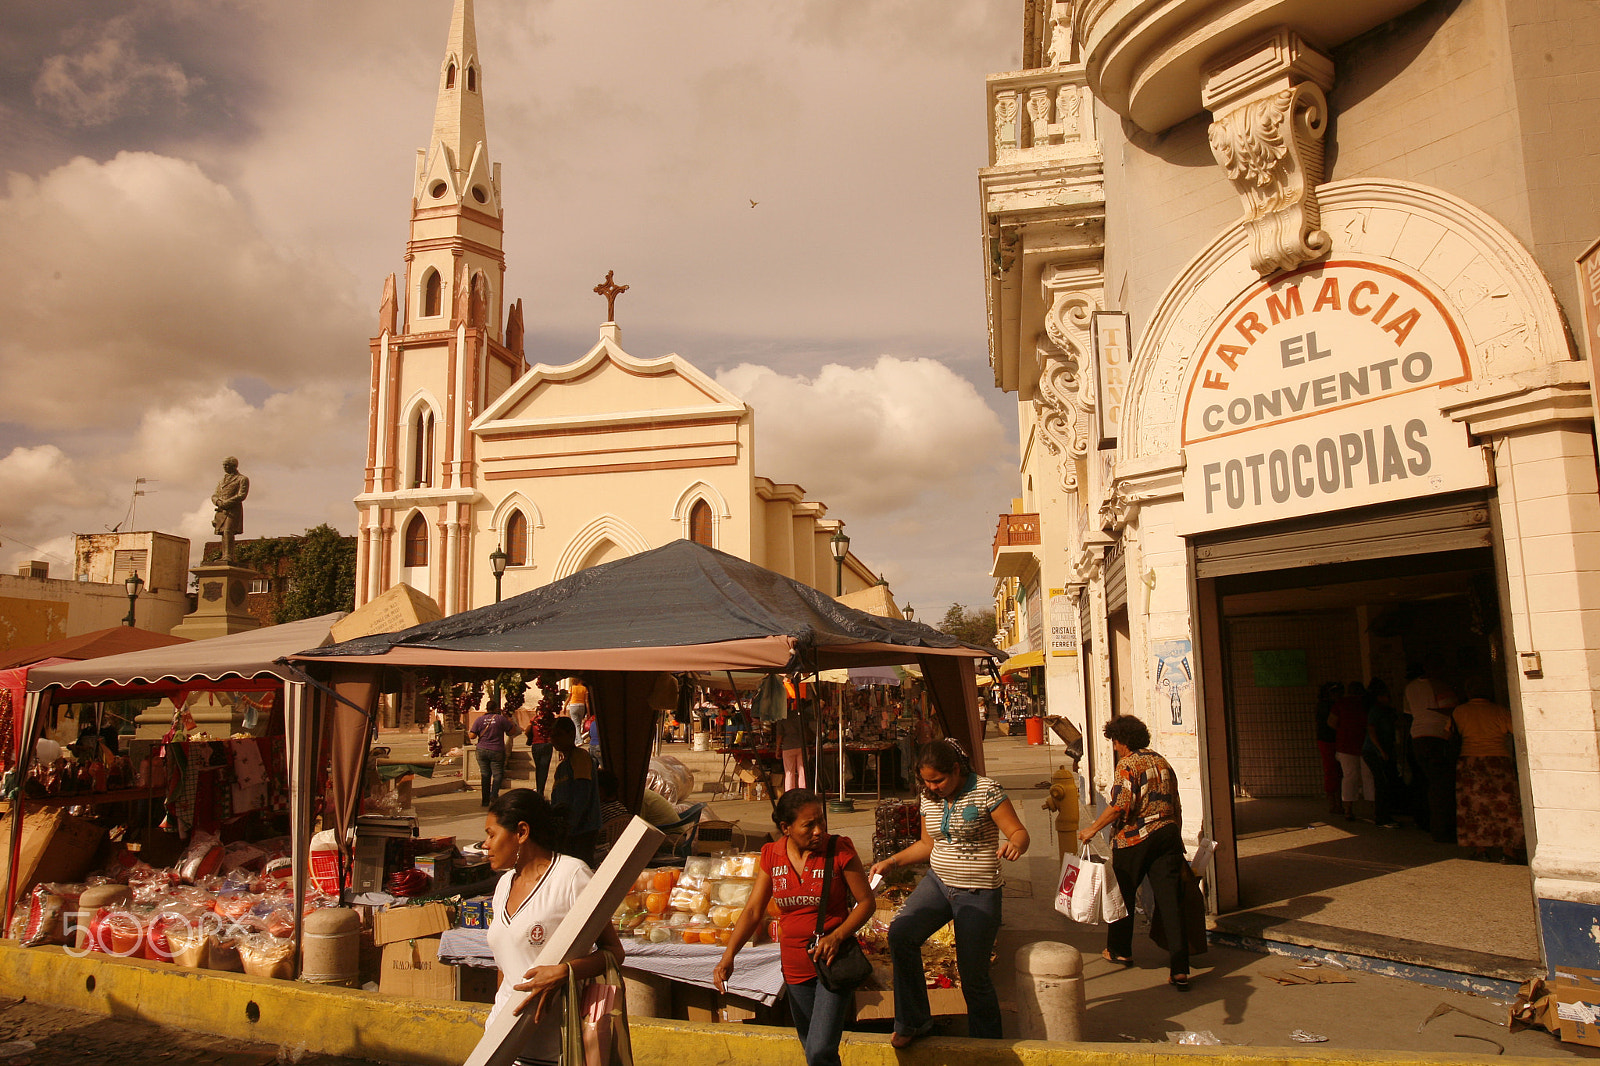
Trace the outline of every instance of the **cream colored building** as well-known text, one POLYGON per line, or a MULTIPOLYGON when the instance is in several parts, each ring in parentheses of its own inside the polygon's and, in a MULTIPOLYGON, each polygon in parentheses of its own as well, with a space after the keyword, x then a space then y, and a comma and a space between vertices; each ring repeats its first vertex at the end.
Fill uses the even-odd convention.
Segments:
POLYGON ((189 540, 153 531, 76 534, 72 578, 51 577, 49 563, 40 560, 22 565, 17 575, 0 575, 0 651, 32 646, 123 624, 130 609, 125 583, 130 574, 137 574, 143 583, 134 610, 136 628, 166 634, 192 609, 187 591, 189 540))
POLYGON ((878 580, 852 553, 837 572, 830 544, 843 525, 797 485, 776 483, 755 474, 752 409, 677 354, 641 359, 624 350, 616 322, 605 321, 590 351, 552 365, 526 363, 521 303, 505 297, 500 168, 490 157, 471 0, 455 0, 430 144, 418 153, 405 277, 386 286, 377 337, 373 339, 368 455, 363 491, 356 499, 360 520, 356 605, 361 605, 401 580, 428 594, 449 614, 494 601, 496 587, 490 557, 499 548, 508 556, 501 592, 512 596, 607 561, 688 537, 834 593, 838 578, 847 594, 878 580))
MULTIPOLYGON (((1600 90, 1600 15, 1584 0, 1347 0, 1272 0, 1243 6, 1189 0, 1027 0, 1023 70, 989 78, 990 165, 981 172, 992 362, 997 385, 1019 398, 1023 515, 1038 515, 1038 546, 996 546, 995 575, 1063 590, 1059 622, 1083 654, 1046 657, 1051 704, 1086 726, 1092 789, 1108 789, 1114 761, 1098 730, 1113 712, 1140 714, 1182 778, 1186 837, 1218 841, 1209 887, 1223 915, 1260 900, 1240 837, 1260 831, 1271 803, 1326 818, 1311 715, 1319 683, 1383 680, 1398 698, 1411 662, 1451 687, 1487 679, 1511 712, 1530 867, 1482 877, 1506 907, 1479 900, 1530 964, 1600 967, 1600 946, 1581 932, 1600 920, 1600 758, 1594 678, 1600 675, 1600 521, 1589 367, 1575 259, 1600 235, 1600 131, 1591 114, 1600 90)), ((1375 930, 1395 944, 1427 927, 1403 893, 1372 911, 1375 930)), ((1321 898, 1299 918, 1301 938, 1336 942, 1334 907, 1321 898)), ((1416 864, 1455 863, 1463 852, 1416 834, 1416 864)), ((1451 920, 1462 945, 1484 924, 1451 920)))

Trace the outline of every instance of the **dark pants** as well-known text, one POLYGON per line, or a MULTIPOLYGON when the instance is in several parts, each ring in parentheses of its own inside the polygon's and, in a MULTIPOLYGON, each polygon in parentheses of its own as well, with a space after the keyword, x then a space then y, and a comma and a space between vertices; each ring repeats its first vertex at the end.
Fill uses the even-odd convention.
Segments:
POLYGON ((530 749, 535 766, 536 784, 536 789, 540 794, 544 794, 547 779, 552 758, 553 746, 549 743, 532 743, 530 749))
POLYGON ((578 859, 590 867, 595 865, 594 851, 598 841, 599 831, 589 831, 582 833, 569 833, 567 837, 567 846, 563 849, 565 853, 578 859))
POLYGON ((947 887, 931 870, 922 878, 891 925, 887 935, 893 960, 896 1034, 919 1034, 932 1024, 920 946, 945 924, 954 920, 958 970, 968 1013, 969 1037, 999 1040, 1002 1035, 999 1002, 990 971, 991 956, 1001 920, 1001 889, 964 889, 947 887))
POLYGON ((1394 824, 1400 781, 1393 762, 1383 758, 1377 750, 1369 746, 1363 749, 1363 759, 1371 770, 1373 776, 1375 795, 1374 822, 1380 826, 1394 824))
POLYGON ((853 1003, 853 992, 836 993, 829 990, 816 977, 804 982, 787 984, 791 1012, 797 1033, 802 1043, 807 1066, 840 1066, 839 1043, 853 1003))
POLYGON ((1455 760, 1449 740, 1435 737, 1413 737, 1412 743, 1419 767, 1425 806, 1419 805, 1418 823, 1428 829, 1436 842, 1455 843, 1455 760), (1428 812, 1425 822, 1420 815, 1420 809, 1428 812))
POLYGON ((504 774, 506 755, 505 751, 489 751, 479 750, 476 754, 482 780, 482 805, 487 806, 498 797, 504 786, 504 774))
POLYGON ((1107 949, 1115 957, 1131 957, 1134 926, 1134 904, 1140 884, 1148 877, 1154 894, 1155 904, 1169 948, 1169 973, 1174 974, 1189 974, 1188 946, 1183 923, 1182 899, 1183 895, 1182 867, 1186 860, 1180 826, 1167 825, 1155 831, 1141 843, 1131 846, 1114 848, 1111 865, 1128 910, 1127 916, 1108 925, 1107 949))

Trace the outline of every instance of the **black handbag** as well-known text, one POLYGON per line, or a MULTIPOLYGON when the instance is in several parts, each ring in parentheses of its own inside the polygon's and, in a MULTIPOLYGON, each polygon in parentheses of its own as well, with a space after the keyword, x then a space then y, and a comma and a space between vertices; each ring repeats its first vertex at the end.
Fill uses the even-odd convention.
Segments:
MULTIPOLYGON (((854 935, 841 942, 832 962, 826 962, 813 956, 813 963, 821 983, 830 991, 836 993, 850 993, 872 975, 872 967, 854 935)), ((824 924, 831 893, 832 865, 836 851, 837 835, 831 835, 825 850, 824 876, 818 908, 816 929, 807 950, 813 949, 824 934, 824 924)))

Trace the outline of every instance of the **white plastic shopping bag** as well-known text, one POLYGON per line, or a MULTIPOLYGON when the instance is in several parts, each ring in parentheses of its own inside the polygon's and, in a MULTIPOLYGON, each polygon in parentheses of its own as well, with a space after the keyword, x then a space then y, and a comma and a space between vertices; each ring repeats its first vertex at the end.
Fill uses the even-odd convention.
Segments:
POLYGON ((1058 888, 1055 901, 1055 910, 1063 916, 1071 917, 1071 905, 1073 892, 1079 873, 1082 861, 1078 855, 1068 852, 1063 857, 1058 879, 1058 888))
POLYGON ((1086 844, 1080 854, 1080 866, 1077 879, 1073 887, 1069 917, 1074 921, 1086 924, 1101 924, 1102 906, 1101 898, 1107 873, 1106 865, 1091 855, 1086 844))
POLYGON ((1113 870, 1104 867, 1105 873, 1100 901, 1101 905, 1101 919, 1108 924, 1121 920, 1127 916, 1128 910, 1118 881, 1113 870))

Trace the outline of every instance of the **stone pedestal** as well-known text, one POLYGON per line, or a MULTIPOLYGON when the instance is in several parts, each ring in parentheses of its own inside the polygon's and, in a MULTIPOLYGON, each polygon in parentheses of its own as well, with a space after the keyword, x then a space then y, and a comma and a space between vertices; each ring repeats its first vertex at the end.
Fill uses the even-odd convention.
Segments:
POLYGON ((1082 1039, 1085 1004, 1081 956, 1077 949, 1068 944, 1056 942, 1035 942, 1023 946, 1015 956, 1016 979, 1014 997, 1018 1012, 1019 1038, 1026 1040, 1045 1040, 1053 1042, 1075 1042, 1082 1039))
POLYGON ((260 628, 262 623, 245 608, 252 580, 262 579, 263 575, 248 569, 227 564, 211 564, 194 567, 192 572, 197 578, 199 591, 196 609, 171 631, 172 635, 194 640, 201 640, 260 628))

